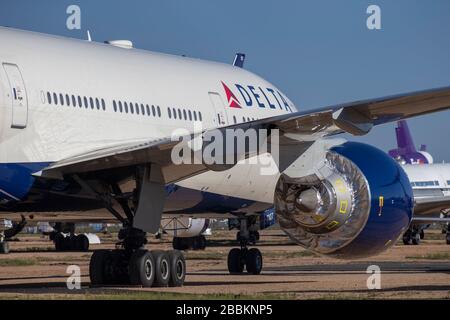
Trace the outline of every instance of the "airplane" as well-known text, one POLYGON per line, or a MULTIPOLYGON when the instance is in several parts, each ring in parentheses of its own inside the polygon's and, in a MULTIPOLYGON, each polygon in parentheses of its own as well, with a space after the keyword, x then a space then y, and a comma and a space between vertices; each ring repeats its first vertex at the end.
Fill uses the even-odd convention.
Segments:
POLYGON ((129 284, 147 287, 183 286, 187 267, 181 251, 146 251, 146 234, 159 232, 162 217, 235 218, 239 220, 239 248, 230 249, 227 259, 228 271, 232 274, 259 274, 263 266, 262 253, 255 247, 249 248, 250 235, 255 223, 254 217, 273 207, 281 229, 300 246, 323 255, 344 259, 372 256, 390 248, 409 227, 415 209, 426 204, 414 204, 411 183, 402 167, 383 151, 366 144, 347 141, 337 136, 343 132, 361 136, 369 133, 373 126, 449 109, 450 105, 450 87, 440 88, 328 106, 303 112, 276 86, 245 69, 240 59, 233 65, 134 49, 130 41, 92 42, 1 27, 0 32, 0 174, 0 217, 17 221, 23 215, 25 219, 95 223, 120 222, 123 226, 118 235, 119 241, 115 250, 94 250, 89 267, 90 285, 129 284), (233 144, 241 136, 245 144, 233 144))
POLYGON ((430 153, 426 152, 426 145, 421 145, 419 152, 416 148, 411 135, 407 122, 404 120, 400 121, 399 120, 395 129, 396 133, 397 144, 397 148, 389 151, 388 154, 392 157, 398 161, 403 164, 429 164, 433 163, 433 158, 430 153))
MULTIPOLYGON (((412 185, 415 201, 438 201, 446 203, 446 197, 450 196, 448 185, 450 181, 450 169, 448 164, 440 164, 433 165, 433 158, 431 154, 426 151, 426 145, 421 145, 419 152, 415 146, 406 120, 402 120, 397 123, 396 131, 397 147, 387 153, 402 165, 410 180, 412 185), (421 165, 413 169, 411 165, 421 165), (425 166, 422 164, 431 164, 425 166)), ((430 222, 441 223, 447 224, 449 220, 445 218, 450 207, 439 207, 436 212, 426 212, 422 214, 416 211, 409 229, 403 234, 403 244, 408 245, 412 244, 416 245, 420 244, 420 240, 424 238, 424 230, 431 226, 430 222)), ((450 245, 450 235, 446 228, 446 243, 450 245)))

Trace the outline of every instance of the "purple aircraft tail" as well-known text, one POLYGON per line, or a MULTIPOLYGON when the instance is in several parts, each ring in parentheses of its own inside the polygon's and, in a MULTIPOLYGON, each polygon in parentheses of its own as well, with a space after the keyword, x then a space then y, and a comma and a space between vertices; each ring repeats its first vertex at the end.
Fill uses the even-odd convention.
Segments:
POLYGON ((396 129, 395 127, 396 132, 397 142, 397 149, 390 150, 389 155, 395 159, 403 163, 410 164, 421 164, 432 163, 433 159, 430 154, 426 152, 426 146, 422 144, 419 152, 415 146, 407 123, 404 119, 400 121, 399 120, 396 129))

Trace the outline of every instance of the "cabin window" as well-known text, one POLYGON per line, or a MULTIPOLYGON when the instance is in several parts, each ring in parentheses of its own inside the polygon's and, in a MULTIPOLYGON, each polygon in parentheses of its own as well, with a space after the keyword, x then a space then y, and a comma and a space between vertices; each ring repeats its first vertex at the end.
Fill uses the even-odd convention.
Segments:
POLYGON ((70 98, 68 94, 65 95, 66 99, 66 105, 69 106, 70 106, 70 98))
POLYGON ((115 100, 113 100, 113 108, 114 112, 117 112, 117 105, 115 100))
POLYGON ((64 98, 63 93, 62 95, 60 92, 59 97, 60 101, 59 99, 61 105, 63 106, 64 104, 64 98))
POLYGON ((71 96, 72 100, 72 104, 75 108, 76 106, 76 97, 73 95, 71 96))
POLYGON ((130 113, 134 114, 134 107, 133 103, 131 103, 129 104, 130 108, 130 113))
POLYGON ((52 102, 52 100, 50 92, 47 92, 47 100, 48 104, 51 104, 52 102))
POLYGON ((100 104, 98 98, 95 98, 95 103, 97 110, 100 110, 100 104))
POLYGON ((106 100, 102 99, 101 100, 102 109, 105 111, 106 110, 106 106, 105 101, 106 100))
POLYGON ((169 108, 167 108, 168 112, 168 116, 170 120, 172 118, 171 109, 169 108))
POLYGON ((53 93, 53 100, 55 105, 59 104, 58 103, 58 98, 56 93, 53 93))
POLYGON ((157 109, 158 117, 161 117, 161 111, 159 106, 157 106, 157 109))

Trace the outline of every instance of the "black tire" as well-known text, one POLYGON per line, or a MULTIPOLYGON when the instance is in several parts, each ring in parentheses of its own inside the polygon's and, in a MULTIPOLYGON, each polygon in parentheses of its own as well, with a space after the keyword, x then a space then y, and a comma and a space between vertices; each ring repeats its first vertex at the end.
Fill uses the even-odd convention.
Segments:
POLYGON ((144 287, 152 287, 154 283, 156 271, 156 266, 154 256, 151 252, 142 249, 134 252, 130 258, 128 272, 129 270, 129 277, 131 285, 141 285, 144 287))
POLYGON ((87 236, 83 234, 79 234, 78 236, 77 234, 75 241, 77 251, 78 250, 82 252, 87 252, 89 249, 89 240, 87 236))
POLYGON ((172 287, 179 287, 183 286, 186 274, 186 265, 183 253, 177 250, 173 250, 169 252, 170 269, 170 273, 169 286, 172 287))
POLYGON ((173 239, 173 249, 178 250, 185 250, 189 249, 189 247, 187 243, 188 242, 184 240, 187 238, 175 237, 173 239))
POLYGON ((66 246, 66 242, 67 242, 64 235, 61 233, 57 233, 56 235, 55 233, 54 240, 55 250, 60 252, 61 251, 65 251, 67 250, 66 246))
POLYGON ((1 241, 3 242, 0 242, 0 254, 8 254, 10 251, 9 242, 5 241, 1 241))
POLYGON ((402 241, 403 239, 403 244, 406 245, 411 245, 412 243, 411 231, 409 230, 408 230, 403 234, 402 241))
POLYGON ((110 254, 110 250, 96 250, 92 255, 90 260, 89 269, 89 273, 90 277, 91 285, 102 285, 107 284, 106 273, 105 271, 107 263, 108 258, 110 254))
POLYGON ((413 245, 420 245, 420 236, 416 236, 411 239, 413 240, 411 240, 413 245))
POLYGON ((164 251, 157 250, 152 252, 155 262, 155 277, 154 286, 159 287, 167 287, 169 283, 170 279, 170 264, 169 255, 164 251))
POLYGON ((450 233, 447 233, 446 238, 446 244, 449 245, 450 245, 450 233))
POLYGON ((206 239, 204 235, 200 235, 199 238, 199 248, 200 250, 204 250, 206 247, 206 239))
POLYGON ((206 247, 206 238, 202 235, 201 235, 194 237, 190 238, 190 239, 192 243, 192 249, 195 250, 204 250, 206 247))
POLYGON ((263 262, 262 255, 259 249, 255 248, 251 248, 246 254, 246 268, 248 273, 256 275, 260 274, 263 266, 263 262))
POLYGON ((242 253, 241 249, 236 248, 232 248, 229 252, 227 260, 228 268, 230 274, 235 274, 242 273, 244 269, 245 263, 244 259, 242 259, 242 253))

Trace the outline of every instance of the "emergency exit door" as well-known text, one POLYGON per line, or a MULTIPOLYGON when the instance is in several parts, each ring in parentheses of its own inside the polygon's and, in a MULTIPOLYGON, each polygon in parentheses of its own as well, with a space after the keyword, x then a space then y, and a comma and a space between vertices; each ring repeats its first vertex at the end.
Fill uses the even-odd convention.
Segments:
POLYGON ((28 103, 27 94, 23 79, 20 71, 17 65, 7 63, 3 63, 3 67, 6 73, 8 79, 9 85, 10 90, 8 96, 11 107, 12 112, 11 127, 16 128, 24 128, 27 126, 28 112, 28 103))

